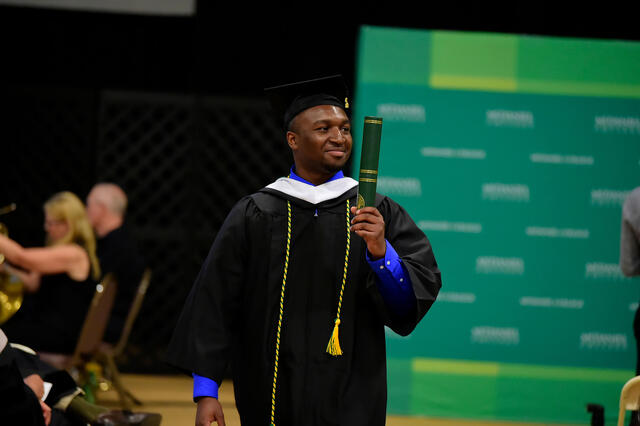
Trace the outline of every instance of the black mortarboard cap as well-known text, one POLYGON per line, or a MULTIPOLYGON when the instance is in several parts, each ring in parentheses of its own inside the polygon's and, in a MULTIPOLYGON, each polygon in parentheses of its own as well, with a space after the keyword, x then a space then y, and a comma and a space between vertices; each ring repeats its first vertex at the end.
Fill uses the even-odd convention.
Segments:
POLYGON ((288 130, 290 124, 293 118, 301 112, 309 108, 320 105, 334 105, 340 107, 350 116, 350 102, 348 90, 346 83, 340 74, 316 79, 282 85, 265 89, 265 93, 269 100, 277 118, 282 122, 285 130, 288 130))

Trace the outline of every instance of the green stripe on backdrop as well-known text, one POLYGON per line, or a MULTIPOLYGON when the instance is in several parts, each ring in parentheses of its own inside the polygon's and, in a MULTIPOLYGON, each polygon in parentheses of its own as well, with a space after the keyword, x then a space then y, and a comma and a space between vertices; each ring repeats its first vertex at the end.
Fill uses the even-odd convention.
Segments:
POLYGON ((636 42, 566 39, 543 37, 520 37, 518 52, 518 86, 517 91, 525 93, 542 93, 549 94, 640 98, 640 48, 636 42))
POLYGON ((534 80, 524 79, 520 78, 517 82, 517 91, 521 93, 532 93, 556 95, 612 97, 631 98, 640 98, 640 85, 588 82, 566 80, 562 81, 541 80, 541 79, 534 80))
MULTIPOLYGON (((390 410, 407 414, 451 417, 453 412, 457 418, 476 418, 539 422, 573 422, 582 418, 586 424, 590 417, 586 410, 587 403, 596 403, 615 407, 622 385, 633 375, 633 371, 612 369, 582 368, 439 359, 415 358, 412 362, 412 379, 406 382, 412 389, 410 407, 397 407, 393 405, 394 400, 390 399, 390 410)), ((617 413, 610 410, 606 413, 609 421, 615 420, 617 413)))
POLYGON ((432 36, 430 85, 435 88, 450 88, 480 90, 515 91, 516 87, 517 46, 518 40, 516 36, 511 35, 484 34, 480 35, 469 33, 435 31, 432 36))
POLYGON ((623 383, 634 375, 633 371, 622 369, 582 368, 570 367, 504 363, 479 361, 467 361, 444 359, 416 358, 412 360, 412 372, 419 373, 444 374, 522 378, 533 378, 537 379, 590 381, 623 383))
POLYGON ((518 56, 518 80, 530 80, 559 83, 566 82, 575 84, 582 83, 584 95, 595 94, 588 91, 589 85, 605 87, 640 87, 640 46, 636 43, 620 41, 586 40, 540 37, 519 37, 518 56))
POLYGON ((585 383, 566 380, 523 380, 496 377, 416 374, 411 381, 412 389, 412 396, 409 415, 468 419, 531 422, 548 424, 567 423, 589 424, 591 416, 586 409, 588 403, 605 404, 606 425, 613 425, 617 416, 616 406, 621 387, 613 383, 594 383, 584 387, 585 383), (607 395, 604 400, 599 395, 607 395))
POLYGON ((515 79, 506 78, 486 77, 465 76, 440 74, 432 74, 430 77, 430 83, 433 88, 443 88, 469 90, 482 90, 491 91, 512 92, 516 92, 517 83, 515 79))
POLYGON ((640 48, 638 44, 621 41, 581 40, 496 34, 433 31, 431 43, 431 73, 429 79, 431 87, 441 89, 477 90, 583 96, 600 96, 640 98, 640 48))

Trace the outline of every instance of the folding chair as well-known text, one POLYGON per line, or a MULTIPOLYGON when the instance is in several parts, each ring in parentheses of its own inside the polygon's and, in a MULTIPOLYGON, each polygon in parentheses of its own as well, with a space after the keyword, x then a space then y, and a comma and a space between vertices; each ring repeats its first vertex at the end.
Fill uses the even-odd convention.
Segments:
POLYGON ((624 422, 626 410, 638 411, 640 407, 640 376, 636 376, 627 381, 621 390, 618 420, 618 426, 624 426, 624 422))
POLYGON ((95 359, 103 366, 103 370, 118 394, 122 408, 126 409, 130 409, 130 401, 137 405, 142 405, 141 401, 136 398, 123 384, 115 360, 116 357, 122 354, 126 346, 134 324, 140 310, 151 279, 151 272, 150 268, 146 268, 137 289, 136 294, 132 303, 119 339, 115 346, 105 342, 100 345, 99 349, 95 355, 95 359))
POLYGON ((74 377, 72 370, 78 368, 91 359, 93 355, 97 352, 101 343, 114 302, 117 284, 113 275, 108 274, 101 282, 97 284, 90 306, 88 310, 73 354, 65 354, 42 352, 38 352, 40 359, 58 368, 70 371, 74 377))

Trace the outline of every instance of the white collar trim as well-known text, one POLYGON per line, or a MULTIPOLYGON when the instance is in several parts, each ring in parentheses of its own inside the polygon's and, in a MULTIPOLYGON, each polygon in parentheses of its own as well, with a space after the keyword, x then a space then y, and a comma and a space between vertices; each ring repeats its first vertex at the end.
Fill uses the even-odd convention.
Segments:
POLYGON ((342 195, 349 190, 358 185, 357 181, 349 177, 345 177, 333 180, 317 186, 313 186, 288 177, 281 177, 266 187, 286 194, 296 198, 301 199, 315 205, 328 200, 334 199, 342 195))

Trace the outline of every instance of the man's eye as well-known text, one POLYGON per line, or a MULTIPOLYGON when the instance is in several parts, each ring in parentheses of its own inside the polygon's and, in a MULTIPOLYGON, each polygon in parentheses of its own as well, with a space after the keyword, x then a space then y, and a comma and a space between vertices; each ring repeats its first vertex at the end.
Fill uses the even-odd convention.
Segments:
POLYGON ((350 128, 348 127, 343 127, 343 132, 348 133, 350 133, 350 128))

